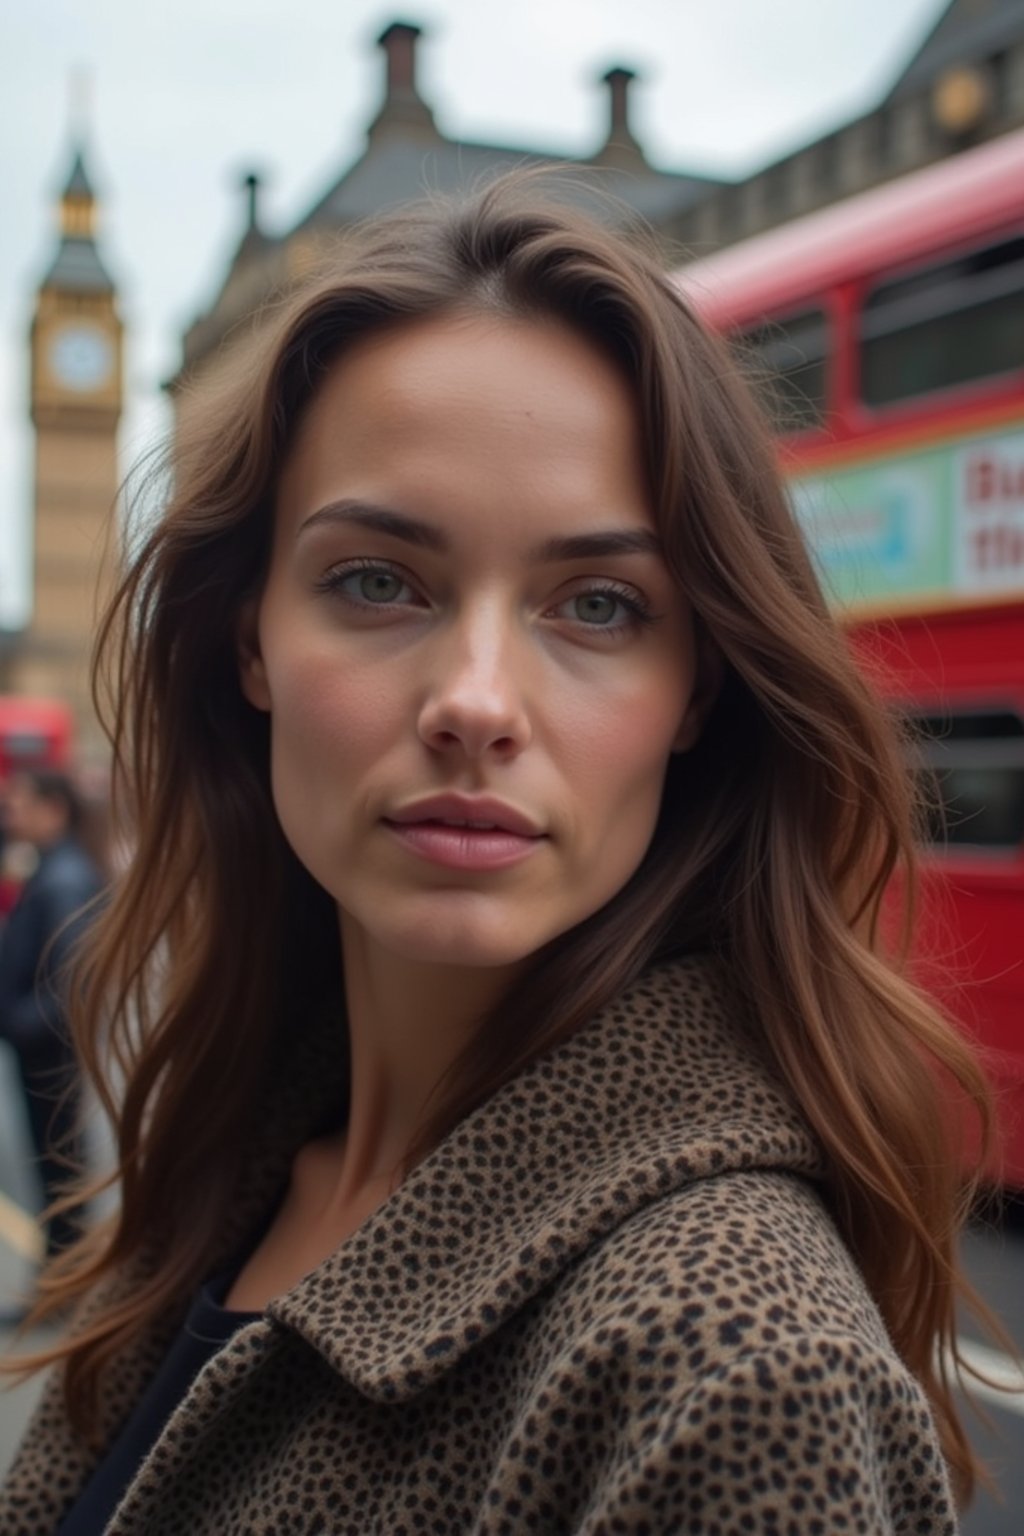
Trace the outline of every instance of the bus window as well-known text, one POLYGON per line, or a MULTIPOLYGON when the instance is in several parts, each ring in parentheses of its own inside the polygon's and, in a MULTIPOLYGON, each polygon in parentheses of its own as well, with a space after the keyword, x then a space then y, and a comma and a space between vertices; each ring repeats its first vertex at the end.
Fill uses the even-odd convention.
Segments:
POLYGON ((758 395, 776 431, 789 433, 812 429, 821 425, 825 415, 826 361, 828 346, 828 321, 822 309, 812 309, 779 321, 769 321, 753 329, 737 333, 730 338, 733 352, 758 395))
POLYGON ((20 766, 35 767, 45 763, 52 746, 50 738, 41 732, 13 731, 4 737, 4 750, 12 768, 16 769, 20 766))
POLYGON ((925 799, 929 807, 927 834, 935 849, 974 849, 995 852, 1014 852, 1024 847, 1024 718, 1015 710, 1000 708, 936 714, 907 713, 906 717, 914 742, 915 760, 924 778, 925 799))
POLYGON ((0 782, 19 769, 38 768, 64 768, 69 761, 73 740, 73 716, 68 706, 58 701, 22 696, 0 695, 0 782))
POLYGON ((881 407, 943 389, 988 379, 1024 368, 1024 236, 1019 236, 879 285, 866 296, 861 315, 861 391, 866 405, 881 407))

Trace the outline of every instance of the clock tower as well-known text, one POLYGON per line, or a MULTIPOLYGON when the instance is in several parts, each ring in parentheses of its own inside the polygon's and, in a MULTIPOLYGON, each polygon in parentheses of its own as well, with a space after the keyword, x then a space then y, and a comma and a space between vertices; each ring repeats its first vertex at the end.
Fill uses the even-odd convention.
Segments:
POLYGON ((102 741, 89 696, 89 662, 98 614, 117 567, 120 543, 116 509, 118 482, 116 436, 122 401, 122 325, 117 310, 115 291, 95 241, 96 198, 79 148, 60 200, 60 230, 57 251, 39 287, 31 330, 31 417, 35 431, 33 529, 34 536, 32 617, 16 651, 14 678, 17 692, 59 698, 71 704, 76 714, 81 748, 88 758, 102 752, 102 741))

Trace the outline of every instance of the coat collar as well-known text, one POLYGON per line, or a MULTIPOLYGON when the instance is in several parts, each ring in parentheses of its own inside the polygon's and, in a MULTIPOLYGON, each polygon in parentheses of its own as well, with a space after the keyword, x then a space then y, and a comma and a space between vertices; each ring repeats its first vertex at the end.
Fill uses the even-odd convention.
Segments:
POLYGON ((563 1270, 645 1206, 690 1183, 732 1171, 774 1169, 821 1177, 822 1156, 790 1098, 761 1058, 756 1041, 726 1008, 723 980, 712 961, 693 959, 662 966, 645 976, 572 1038, 535 1062, 461 1123, 357 1232, 297 1287, 269 1305, 268 1316, 299 1334, 359 1391, 378 1401, 398 1401, 412 1396, 445 1373, 463 1354, 508 1320, 563 1270))

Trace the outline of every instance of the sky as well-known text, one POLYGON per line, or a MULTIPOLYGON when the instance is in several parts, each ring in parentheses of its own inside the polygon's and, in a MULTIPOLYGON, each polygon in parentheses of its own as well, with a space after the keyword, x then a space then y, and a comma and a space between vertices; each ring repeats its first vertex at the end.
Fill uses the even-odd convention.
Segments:
POLYGON ((29 599, 31 479, 27 333, 36 287, 56 245, 56 199, 70 167, 72 130, 84 125, 89 171, 102 199, 101 249, 118 285, 126 327, 127 400, 120 441, 123 470, 170 425, 159 383, 177 368, 182 330, 210 301, 244 227, 240 176, 252 168, 265 175, 265 224, 288 229, 359 153, 382 90, 382 60, 374 38, 395 18, 421 25, 419 82, 442 130, 452 136, 579 156, 596 150, 605 128, 606 100, 597 78, 613 63, 639 72, 632 98, 634 126, 651 160, 665 168, 740 176, 871 107, 884 93, 945 8, 945 0, 513 0, 86 0, 0 1, 0 626, 23 624, 29 599))

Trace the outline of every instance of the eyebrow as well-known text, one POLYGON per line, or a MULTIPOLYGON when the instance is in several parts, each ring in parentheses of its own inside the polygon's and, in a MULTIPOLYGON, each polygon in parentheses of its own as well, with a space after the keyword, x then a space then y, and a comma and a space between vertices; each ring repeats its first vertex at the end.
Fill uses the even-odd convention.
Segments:
MULTIPOLYGON (((305 519, 299 530, 300 535, 312 527, 341 522, 359 526, 438 553, 448 553, 451 544, 442 532, 430 524, 391 509, 358 500, 340 500, 324 505, 305 519)), ((530 559, 540 562, 552 563, 635 554, 661 556, 660 541, 652 529, 632 527, 597 532, 552 537, 530 551, 530 559)))
POLYGON ((402 540, 410 544, 444 553, 448 548, 448 541, 440 531, 427 524, 401 513, 370 503, 353 500, 342 500, 327 504, 309 516, 300 526, 299 536, 310 529, 324 524, 349 523, 402 540))

